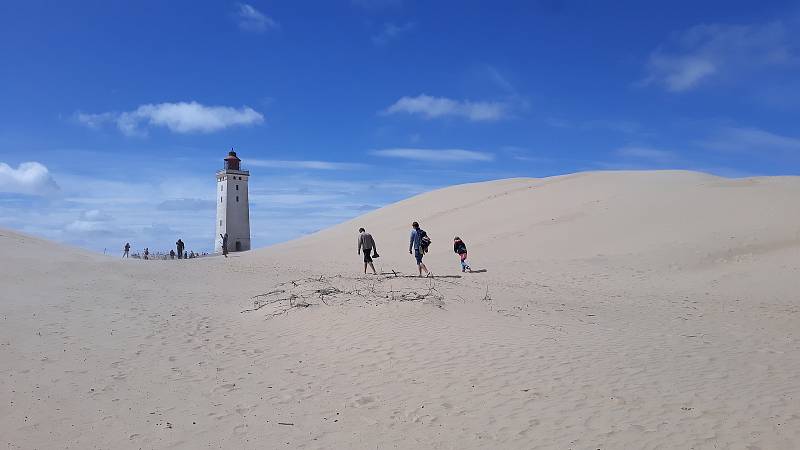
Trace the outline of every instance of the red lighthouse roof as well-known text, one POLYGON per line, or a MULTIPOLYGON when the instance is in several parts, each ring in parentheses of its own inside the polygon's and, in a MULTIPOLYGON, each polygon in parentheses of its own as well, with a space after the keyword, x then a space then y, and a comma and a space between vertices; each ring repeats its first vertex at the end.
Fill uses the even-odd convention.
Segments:
POLYGON ((225 164, 224 163, 225 170, 240 170, 240 165, 241 159, 237 157, 236 152, 231 150, 226 158, 224 158, 225 164))

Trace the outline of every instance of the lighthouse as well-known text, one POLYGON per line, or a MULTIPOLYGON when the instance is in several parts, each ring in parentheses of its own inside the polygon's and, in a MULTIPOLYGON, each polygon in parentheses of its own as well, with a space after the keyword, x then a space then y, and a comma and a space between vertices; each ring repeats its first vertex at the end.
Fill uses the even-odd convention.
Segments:
POLYGON ((216 173, 217 183, 217 209, 215 241, 215 252, 222 252, 222 239, 220 235, 228 234, 227 246, 229 252, 247 251, 251 249, 249 214, 248 187, 249 171, 240 169, 241 160, 232 149, 224 160, 224 168, 216 173))

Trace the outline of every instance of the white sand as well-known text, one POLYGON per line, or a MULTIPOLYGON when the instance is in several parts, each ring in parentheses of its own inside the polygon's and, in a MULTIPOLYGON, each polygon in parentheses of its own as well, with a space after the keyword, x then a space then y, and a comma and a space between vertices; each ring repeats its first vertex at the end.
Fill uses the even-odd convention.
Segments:
POLYGON ((546 179, 516 179, 461 186, 421 195, 301 240, 243 254, 186 261, 127 261, 91 254, 0 229, 0 444, 6 448, 318 448, 789 449, 800 448, 800 177, 731 180, 690 172, 582 173, 546 179), (473 266, 489 272, 431 281, 409 278, 363 277, 356 249, 357 226, 365 226, 378 241, 378 268, 414 273, 413 259, 407 252, 409 223, 418 219, 434 240, 426 263, 436 274, 461 274, 451 240, 457 233, 468 245, 473 266), (310 307, 290 307, 289 301, 267 302, 293 296, 310 307), (259 298, 255 312, 253 296, 277 289, 284 291, 259 298))

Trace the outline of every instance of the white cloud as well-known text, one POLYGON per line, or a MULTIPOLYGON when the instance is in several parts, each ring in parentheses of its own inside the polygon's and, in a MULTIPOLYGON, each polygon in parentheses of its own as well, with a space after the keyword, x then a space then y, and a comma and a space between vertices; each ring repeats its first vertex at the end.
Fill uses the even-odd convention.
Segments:
POLYGON ((704 78, 713 74, 717 71, 717 67, 715 63, 709 60, 696 57, 677 57, 667 58, 659 56, 651 57, 650 64, 650 70, 654 72, 660 72, 661 82, 667 86, 668 90, 675 92, 687 90, 693 87, 697 84, 704 78))
POLYGON ((240 29, 251 32, 261 33, 273 29, 279 28, 279 24, 271 18, 250 5, 245 3, 241 3, 237 5, 237 10, 236 15, 240 29))
POLYGON ((472 121, 495 121, 504 118, 508 115, 509 104, 501 102, 475 102, 467 100, 455 100, 443 97, 435 97, 422 94, 416 97, 403 97, 385 110, 383 114, 394 114, 398 113, 417 114, 429 119, 449 116, 466 118, 472 121))
MULTIPOLYGON (((178 183, 163 179, 157 166, 112 159, 105 170, 92 176, 84 174, 59 171, 58 180, 61 189, 58 196, 0 196, 0 227, 13 229, 100 251, 120 252, 125 242, 130 242, 136 252, 147 246, 152 251, 169 251, 180 236, 190 250, 198 251, 212 248, 214 242, 213 225, 215 221, 215 187, 213 172, 204 174, 187 167, 178 183), (137 168, 137 177, 132 178, 126 175, 134 164, 137 168)), ((325 228, 364 213, 364 205, 379 206, 437 187, 436 180, 414 184, 406 184, 401 167, 394 170, 375 172, 367 169, 354 178, 351 172, 338 172, 334 170, 275 170, 261 175, 254 173, 249 182, 252 241, 256 247, 287 240, 311 231, 325 228)))
POLYGON ((647 65, 648 76, 643 81, 644 85, 654 84, 661 85, 671 92, 680 92, 689 90, 712 79, 731 79, 761 69, 797 64, 799 60, 796 40, 791 36, 792 28, 780 22, 746 25, 729 25, 717 24, 696 26, 673 36, 670 42, 652 52, 647 65))
POLYGON ((65 229, 70 232, 82 233, 103 232, 107 231, 104 223, 100 222, 89 221, 83 220, 76 220, 71 222, 66 225, 65 229))
POLYGON ((92 221, 100 222, 112 220, 112 217, 108 214, 97 209, 92 209, 83 212, 81 216, 82 219, 92 221))
POLYGON ((396 25, 392 23, 386 23, 378 34, 374 35, 372 38, 373 43, 377 45, 385 45, 391 40, 396 38, 412 30, 415 25, 413 22, 409 22, 402 25, 396 25))
POLYGON ((113 221, 113 217, 110 215, 97 209, 83 211, 78 219, 73 221, 65 225, 65 230, 69 232, 82 233, 95 233, 97 232, 108 233, 113 226, 110 222, 113 221))
POLYGON ((657 163, 666 163, 674 161, 677 157, 677 156, 674 152, 670 151, 647 147, 624 147, 617 150, 616 154, 623 157, 645 160, 657 163))
POLYGON ((24 194, 37 195, 45 195, 59 191, 59 187, 49 172, 47 167, 37 162, 26 162, 22 163, 15 169, 7 164, 0 162, 0 192, 24 194))
POLYGON ((715 150, 747 152, 777 152, 800 153, 800 138, 784 136, 756 128, 748 127, 726 127, 719 130, 710 138, 699 143, 705 147, 715 150))
POLYGON ((115 120, 115 113, 108 113, 90 114, 78 112, 75 116, 76 120, 82 124, 90 128, 98 128, 104 124, 115 120))
POLYGON ((429 162, 448 162, 471 161, 493 161, 495 156, 489 153, 459 149, 444 149, 440 150, 428 149, 404 148, 394 148, 371 151, 371 154, 382 157, 398 158, 429 162))
POLYGON ((91 128, 98 128, 102 123, 114 122, 122 133, 129 136, 146 135, 146 126, 154 126, 165 127, 176 133, 210 133, 234 126, 243 126, 259 124, 263 122, 263 115, 249 107, 245 106, 238 108, 223 106, 207 106, 194 102, 187 102, 150 104, 142 105, 132 111, 117 113, 105 113, 95 114, 77 113, 76 118, 79 122, 91 128))
POLYGON ((249 166, 270 168, 289 169, 322 170, 352 170, 364 168, 366 165, 358 163, 328 162, 328 161, 301 160, 253 160, 249 159, 244 162, 249 166))

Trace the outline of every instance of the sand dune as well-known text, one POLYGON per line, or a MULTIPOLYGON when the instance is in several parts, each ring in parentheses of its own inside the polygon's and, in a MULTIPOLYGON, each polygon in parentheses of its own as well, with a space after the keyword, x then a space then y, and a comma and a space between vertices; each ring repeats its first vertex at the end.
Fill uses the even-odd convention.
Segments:
POLYGON ((457 186, 417 196, 299 240, 242 254, 185 261, 120 261, 0 229, 0 435, 6 448, 535 448, 550 449, 687 448, 796 449, 800 444, 800 302, 797 295, 800 277, 800 177, 725 179, 696 172, 588 172, 544 179, 513 179, 457 186), (362 225, 375 236, 381 256, 376 264, 383 271, 415 272, 407 250, 410 221, 418 220, 434 240, 426 262, 436 275, 461 276, 451 243, 456 233, 466 241, 474 267, 488 270, 458 278, 427 279, 361 276, 355 230, 362 225))

